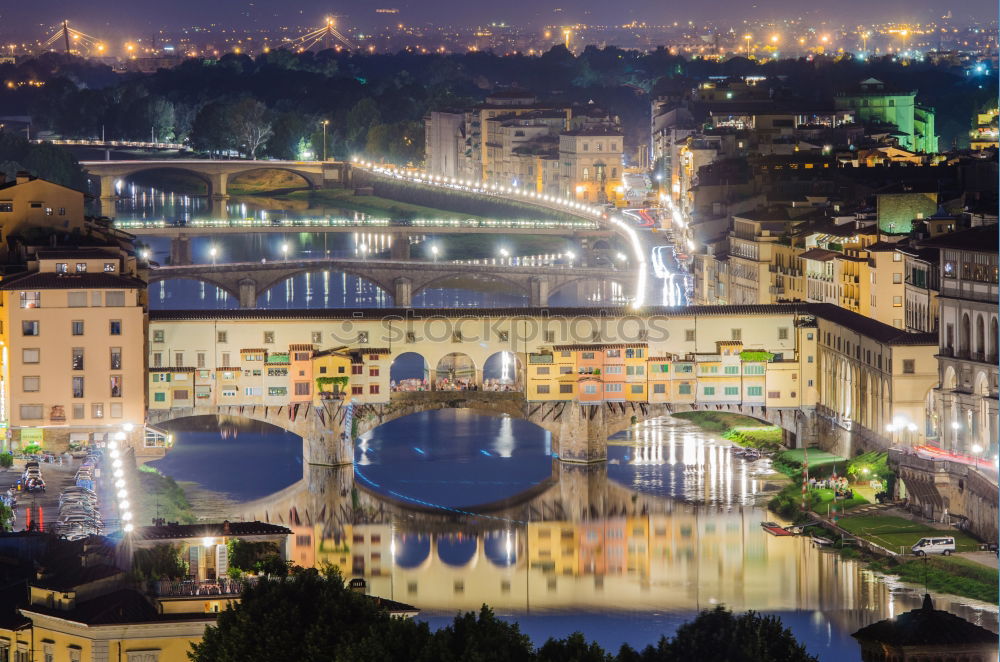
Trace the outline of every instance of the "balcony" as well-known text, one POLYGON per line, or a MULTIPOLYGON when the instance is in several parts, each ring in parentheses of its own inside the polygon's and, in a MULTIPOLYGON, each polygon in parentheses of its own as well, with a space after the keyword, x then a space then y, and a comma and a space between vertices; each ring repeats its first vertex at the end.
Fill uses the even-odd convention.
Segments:
POLYGON ((237 580, 226 577, 215 580, 183 580, 179 581, 163 580, 152 582, 152 589, 155 595, 163 597, 170 596, 174 597, 195 596, 233 596, 241 594, 245 587, 255 585, 258 581, 255 576, 237 580))

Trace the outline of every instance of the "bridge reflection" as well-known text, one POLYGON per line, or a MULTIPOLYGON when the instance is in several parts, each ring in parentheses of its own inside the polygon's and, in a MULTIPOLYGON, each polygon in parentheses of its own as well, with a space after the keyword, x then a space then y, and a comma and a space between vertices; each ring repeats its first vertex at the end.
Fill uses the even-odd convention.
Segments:
MULTIPOLYGON (((292 528, 290 559, 302 566, 336 565, 349 577, 365 577, 372 593, 415 604, 426 611, 476 609, 484 602, 499 610, 662 610, 688 612, 722 603, 734 609, 822 612, 840 630, 847 632, 919 605, 919 595, 862 569, 860 565, 815 547, 805 538, 778 538, 767 535, 758 524, 767 514, 758 506, 696 505, 634 491, 608 480, 601 468, 575 468, 557 473, 545 488, 475 512, 417 507, 376 495, 354 483, 353 470, 311 467, 302 482, 268 500, 247 505, 245 516, 280 523, 292 528)), ((997 630, 996 608, 940 598, 935 603, 972 621, 997 630)))

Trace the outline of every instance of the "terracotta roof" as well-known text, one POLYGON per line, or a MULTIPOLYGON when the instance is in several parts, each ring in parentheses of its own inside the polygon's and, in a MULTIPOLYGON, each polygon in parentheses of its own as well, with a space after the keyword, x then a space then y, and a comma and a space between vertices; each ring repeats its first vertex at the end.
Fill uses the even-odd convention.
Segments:
POLYGON ((555 345, 551 348, 555 351, 568 351, 572 350, 581 351, 602 351, 612 349, 637 348, 646 348, 649 343, 620 343, 618 344, 577 344, 555 345))
POLYGON ((163 372, 195 372, 197 369, 193 367, 179 367, 161 366, 155 367, 151 366, 147 368, 149 372, 154 372, 158 373, 163 372))
POLYGON ((247 353, 266 353, 268 350, 264 348, 244 348, 240 349, 240 354, 247 353))
POLYGON ((51 272, 35 272, 3 280, 0 284, 0 290, 38 290, 61 289, 71 290, 76 289, 145 289, 147 285, 145 281, 129 276, 107 273, 80 273, 62 274, 51 272))
POLYGON ((172 539, 187 538, 200 538, 218 536, 230 536, 235 537, 261 535, 290 535, 291 531, 285 527, 263 522, 255 521, 251 522, 228 522, 197 524, 184 524, 170 523, 160 526, 137 527, 132 535, 135 540, 172 539))
POLYGON ((832 260, 842 255, 841 253, 817 247, 804 251, 799 257, 805 259, 823 262, 832 260))
POLYGON ((289 351, 314 351, 314 345, 310 344, 290 344, 289 347, 289 351))
POLYGON ((144 595, 133 589, 122 589, 77 604, 73 609, 66 610, 32 605, 20 608, 22 614, 40 614, 91 626, 132 624, 167 621, 195 621, 214 622, 217 614, 208 612, 161 614, 144 595))
POLYGON ((62 568, 51 576, 47 576, 31 581, 32 585, 41 588, 59 591, 70 591, 79 586, 118 575, 124 576, 124 571, 116 566, 105 564, 99 564, 90 566, 77 565, 62 568))
POLYGON ((38 249, 36 253, 36 258, 40 260, 63 259, 103 259, 110 258, 119 259, 118 249, 109 247, 105 249, 93 247, 83 247, 76 249, 61 247, 57 249, 38 249))
POLYGON ((922 607, 900 614, 892 619, 883 620, 863 628, 851 635, 858 640, 876 642, 893 646, 956 646, 965 647, 977 644, 991 645, 996 651, 997 643, 997 634, 948 612, 934 609, 930 594, 925 594, 922 607))

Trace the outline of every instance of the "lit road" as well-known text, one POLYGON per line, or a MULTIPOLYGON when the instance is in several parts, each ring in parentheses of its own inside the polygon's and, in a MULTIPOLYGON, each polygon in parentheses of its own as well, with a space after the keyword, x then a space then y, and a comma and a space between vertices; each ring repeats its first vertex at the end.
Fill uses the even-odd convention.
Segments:
POLYGON ((687 305, 688 301, 687 291, 690 277, 681 267, 676 258, 674 245, 667 243, 657 243, 656 231, 658 224, 653 211, 646 209, 629 209, 622 212, 626 219, 633 222, 635 227, 646 232, 639 233, 648 251, 651 268, 648 276, 650 297, 650 303, 667 306, 678 306, 687 305))

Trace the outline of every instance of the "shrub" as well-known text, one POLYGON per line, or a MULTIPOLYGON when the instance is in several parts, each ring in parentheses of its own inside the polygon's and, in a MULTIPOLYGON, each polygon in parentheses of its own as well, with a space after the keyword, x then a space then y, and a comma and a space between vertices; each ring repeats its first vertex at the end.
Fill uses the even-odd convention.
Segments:
POLYGON ((7 468, 12 467, 14 458, 12 453, 0 453, 0 467, 7 468))

